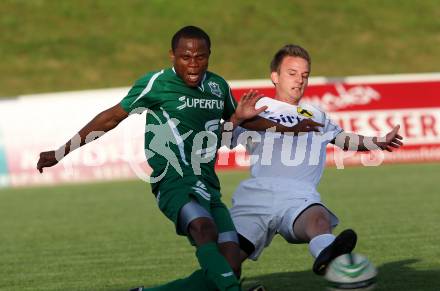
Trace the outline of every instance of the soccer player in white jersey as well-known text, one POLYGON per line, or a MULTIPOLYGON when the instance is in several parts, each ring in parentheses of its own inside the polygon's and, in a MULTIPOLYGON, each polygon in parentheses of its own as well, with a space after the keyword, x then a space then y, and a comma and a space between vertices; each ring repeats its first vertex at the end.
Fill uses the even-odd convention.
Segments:
POLYGON ((325 163, 326 145, 330 142, 345 150, 366 151, 376 149, 389 151, 402 145, 401 137, 398 133, 399 125, 383 137, 368 137, 345 132, 336 124, 331 121, 326 113, 313 106, 299 103, 307 86, 311 67, 311 60, 307 51, 298 45, 286 45, 276 53, 271 63, 271 78, 276 90, 275 99, 264 98, 260 100, 269 107, 262 116, 285 125, 293 124, 304 118, 311 118, 325 125, 319 133, 310 132, 293 136, 274 132, 253 132, 247 131, 239 126, 233 133, 233 145, 240 143, 247 145, 247 150, 251 157, 251 177, 240 184, 233 196, 233 205, 230 211, 237 230, 240 235, 241 261, 249 258, 256 261, 264 248, 268 246, 275 235, 280 234, 288 243, 308 243, 310 252, 314 258, 313 271, 319 275, 323 275, 328 264, 339 255, 352 252, 358 239, 356 233, 350 229, 344 230, 338 236, 332 235, 332 230, 338 223, 338 218, 321 202, 320 195, 316 189, 321 177, 325 163))

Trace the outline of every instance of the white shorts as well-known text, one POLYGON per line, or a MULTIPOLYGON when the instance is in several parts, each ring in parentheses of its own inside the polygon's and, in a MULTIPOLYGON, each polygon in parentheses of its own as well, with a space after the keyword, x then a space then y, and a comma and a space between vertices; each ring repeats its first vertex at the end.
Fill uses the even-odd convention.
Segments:
POLYGON ((255 251, 248 257, 253 260, 257 260, 264 248, 270 244, 274 236, 278 233, 289 243, 305 243, 296 238, 293 232, 293 225, 298 216, 306 209, 313 205, 319 204, 326 208, 330 213, 332 227, 335 227, 339 222, 338 218, 324 205, 322 204, 319 193, 312 187, 308 185, 302 185, 297 182, 281 178, 251 178, 240 183, 232 198, 232 207, 230 211, 233 221, 238 232, 247 239, 255 246, 255 251))

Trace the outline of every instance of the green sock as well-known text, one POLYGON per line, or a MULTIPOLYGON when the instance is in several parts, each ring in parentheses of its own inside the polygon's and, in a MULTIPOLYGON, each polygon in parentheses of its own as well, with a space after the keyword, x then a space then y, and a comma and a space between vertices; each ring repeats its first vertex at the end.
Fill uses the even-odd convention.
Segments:
POLYGON ((160 286, 151 288, 143 288, 143 291, 177 291, 182 290, 189 291, 187 290, 196 291, 213 291, 217 290, 216 286, 205 276, 203 270, 197 270, 188 277, 181 279, 176 280, 160 286))
POLYGON ((204 273, 216 286, 221 291, 240 291, 239 283, 231 268, 226 260, 219 251, 217 244, 212 242, 213 243, 208 243, 198 247, 196 253, 199 263, 204 273))

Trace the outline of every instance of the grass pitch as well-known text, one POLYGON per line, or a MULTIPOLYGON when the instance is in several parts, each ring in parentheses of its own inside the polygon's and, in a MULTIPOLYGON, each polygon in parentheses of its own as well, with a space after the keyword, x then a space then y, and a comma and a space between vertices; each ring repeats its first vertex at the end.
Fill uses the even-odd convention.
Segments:
POLYGON ((121 0, 1 0, 0 5, 0 96, 13 96, 17 94, 128 86, 146 72, 169 66, 168 53, 172 34, 182 26, 192 24, 203 27, 211 36, 213 45, 210 69, 229 80, 236 79, 269 78, 269 61, 279 48, 287 43, 299 43, 310 51, 313 62, 313 76, 334 76, 428 72, 437 72, 440 66, 439 50, 440 11, 438 0, 403 0, 395 1, 371 0, 367 1, 349 0, 335 2, 324 0, 292 1, 245 1, 225 0, 219 1, 121 0))
MULTIPOLYGON (((0 290, 13 290, 116 291, 139 285, 152 286, 187 275, 197 268, 194 250, 184 238, 175 236, 172 224, 160 213, 147 185, 140 181, 76 185, 46 188, 0 190, 0 290)), ((438 187, 439 164, 392 165, 369 168, 327 169, 320 186, 323 199, 342 221, 336 232, 348 227, 356 229, 359 235, 359 243, 355 251, 367 255, 379 270, 379 283, 376 290, 439 290, 440 252, 438 245, 440 241, 440 197, 438 187)), ((243 269, 247 287, 256 281, 263 282, 271 291, 282 290, 325 290, 325 281, 311 273, 312 260, 305 245, 290 245, 277 237, 258 262, 246 262, 243 269)), ((247 177, 247 172, 224 172, 220 174, 225 201, 229 204, 231 195, 238 182, 247 177)))

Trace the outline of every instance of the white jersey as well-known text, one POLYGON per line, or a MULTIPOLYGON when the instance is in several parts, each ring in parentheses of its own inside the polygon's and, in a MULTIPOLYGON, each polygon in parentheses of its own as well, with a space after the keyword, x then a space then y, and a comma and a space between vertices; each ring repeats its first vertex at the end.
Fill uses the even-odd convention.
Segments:
POLYGON ((295 126, 301 119, 310 118, 324 125, 319 132, 302 133, 296 136, 289 134, 282 134, 274 132, 252 132, 240 127, 236 128, 233 133, 233 138, 232 147, 240 144, 245 145, 250 158, 251 166, 251 174, 252 178, 269 178, 286 179, 298 190, 310 193, 316 192, 316 188, 320 180, 325 165, 326 155, 326 146, 331 141, 343 130, 328 118, 327 114, 314 106, 302 103, 298 106, 291 105, 268 97, 263 97, 256 106, 258 108, 264 105, 269 106, 266 111, 260 114, 260 116, 286 126, 295 126))

